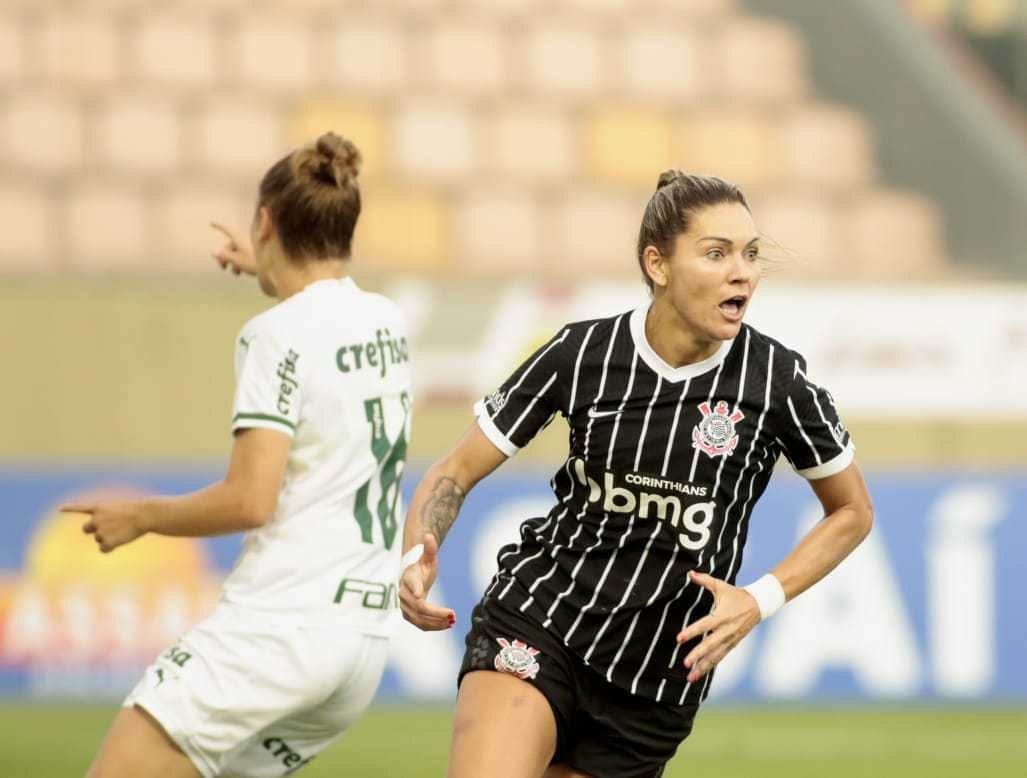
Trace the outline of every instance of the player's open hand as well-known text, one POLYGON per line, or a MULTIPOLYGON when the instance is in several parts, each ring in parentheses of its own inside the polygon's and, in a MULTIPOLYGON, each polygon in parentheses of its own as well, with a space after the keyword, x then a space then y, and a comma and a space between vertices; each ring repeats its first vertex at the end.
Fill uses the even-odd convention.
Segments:
POLYGON ((714 605, 709 615, 693 623, 677 635, 677 643, 682 644, 702 635, 704 639, 684 658, 684 666, 689 669, 688 681, 694 683, 719 664, 723 659, 760 621, 760 610, 755 598, 745 589, 733 586, 721 580, 693 570, 689 573, 691 581, 704 587, 714 595, 714 605))
POLYGON ((60 506, 60 511, 81 513, 89 515, 82 527, 84 533, 92 534, 102 552, 107 553, 138 538, 146 532, 142 525, 140 502, 127 500, 101 503, 71 503, 60 506))
POLYGON ((222 234, 226 240, 225 244, 212 255, 222 269, 229 269, 236 275, 243 273, 253 276, 256 272, 256 266, 251 246, 247 238, 237 231, 231 228, 216 222, 211 222, 210 226, 222 234))
POLYGON ((400 605, 405 619, 419 628, 426 631, 444 630, 454 626, 456 619, 454 611, 428 602, 426 598, 437 575, 438 565, 438 542, 434 535, 429 533, 424 536, 422 557, 401 571, 399 591, 400 605))

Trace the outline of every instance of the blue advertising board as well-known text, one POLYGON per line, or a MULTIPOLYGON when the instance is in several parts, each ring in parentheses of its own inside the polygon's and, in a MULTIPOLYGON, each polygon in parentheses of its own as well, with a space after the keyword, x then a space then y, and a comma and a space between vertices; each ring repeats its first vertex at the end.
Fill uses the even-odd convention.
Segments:
MULTIPOLYGON (((1027 473, 985 475, 872 473, 868 478, 876 507, 876 527, 865 543, 829 577, 759 627, 722 663, 713 687, 714 698, 742 701, 765 700, 966 700, 1027 702, 1027 588, 1023 584, 1023 562, 1027 548, 1027 473)), ((185 492, 218 478, 216 469, 151 470, 56 469, 8 470, 0 474, 4 543, 0 545, 0 693, 37 697, 115 697, 125 692, 152 657, 211 607, 239 549, 239 536, 204 539, 147 538, 108 555, 99 554, 74 518, 55 513, 60 502, 74 496, 185 492)), ((393 698, 452 699, 468 614, 494 572, 497 549, 515 538, 520 520, 549 510, 549 472, 505 467, 473 490, 442 550, 440 574, 433 598, 457 610, 458 626, 446 633, 421 633, 404 623, 398 628, 380 695, 393 698)), ((754 511, 739 582, 749 582, 773 567, 820 516, 819 506, 805 481, 781 471, 754 511)), ((420 472, 410 472, 404 486, 408 499, 420 472)))

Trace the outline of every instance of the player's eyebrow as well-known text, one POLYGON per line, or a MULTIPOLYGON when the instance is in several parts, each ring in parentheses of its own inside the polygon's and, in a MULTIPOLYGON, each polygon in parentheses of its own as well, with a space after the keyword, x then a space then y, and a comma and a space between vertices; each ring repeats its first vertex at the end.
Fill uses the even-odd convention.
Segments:
MULTIPOLYGON (((706 236, 699 239, 699 242, 706 241, 714 241, 723 243, 729 245, 729 246, 734 245, 733 241, 725 237, 713 236, 706 236)), ((747 246, 757 242, 760 240, 760 236, 755 236, 746 244, 747 246)))

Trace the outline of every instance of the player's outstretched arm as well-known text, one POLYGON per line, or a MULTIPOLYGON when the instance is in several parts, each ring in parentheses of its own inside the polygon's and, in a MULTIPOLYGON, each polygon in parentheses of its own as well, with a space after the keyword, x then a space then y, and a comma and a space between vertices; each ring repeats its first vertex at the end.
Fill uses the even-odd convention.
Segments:
POLYGON ((423 630, 447 629, 455 624, 455 612, 428 602, 426 598, 437 576, 438 550, 458 514, 466 495, 475 484, 493 471, 508 458, 482 432, 475 422, 458 442, 454 450, 429 468, 416 489, 409 508, 404 529, 403 555, 399 594, 402 611, 406 619, 423 630))
POLYGON ((186 495, 90 503, 71 503, 61 506, 61 510, 89 514, 82 531, 93 535, 101 551, 106 553, 149 532, 174 536, 205 536, 225 534, 257 528, 269 521, 275 511, 292 439, 284 433, 269 429, 253 428, 241 430, 236 434, 227 475, 224 479, 201 490, 186 495))
POLYGON ((809 482, 825 510, 825 516, 771 573, 748 587, 736 587, 707 575, 691 571, 691 580, 709 590, 714 596, 714 610, 707 616, 690 625, 677 636, 678 643, 684 643, 702 635, 706 637, 685 657, 684 664, 690 670, 688 680, 697 681, 720 662, 734 646, 738 644, 760 620, 768 617, 781 605, 797 596, 823 578, 854 550, 870 532, 873 520, 872 503, 859 467, 854 461, 842 473, 809 482))

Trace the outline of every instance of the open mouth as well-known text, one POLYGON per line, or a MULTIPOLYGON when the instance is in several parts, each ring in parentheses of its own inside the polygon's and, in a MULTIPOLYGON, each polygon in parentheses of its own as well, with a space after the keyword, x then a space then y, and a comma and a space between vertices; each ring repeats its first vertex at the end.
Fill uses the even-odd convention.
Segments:
POLYGON ((718 307, 726 315, 731 318, 739 317, 744 309, 748 298, 744 295, 737 295, 721 302, 718 307))

